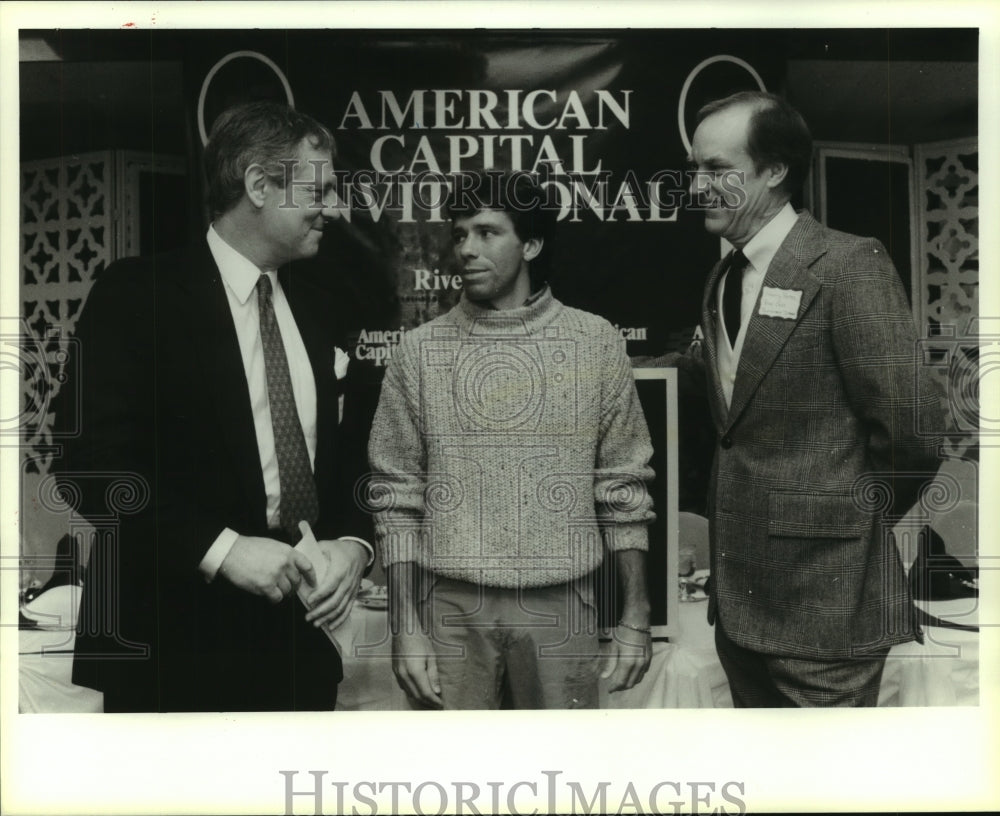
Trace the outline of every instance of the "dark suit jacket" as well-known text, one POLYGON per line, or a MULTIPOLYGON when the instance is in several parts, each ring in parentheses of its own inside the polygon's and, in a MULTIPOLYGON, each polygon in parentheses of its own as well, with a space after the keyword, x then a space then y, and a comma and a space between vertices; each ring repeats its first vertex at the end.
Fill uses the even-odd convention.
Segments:
POLYGON ((737 644, 760 652, 809 658, 844 658, 915 638, 917 631, 911 599, 885 517, 903 513, 917 497, 917 487, 936 471, 938 439, 919 428, 942 428, 939 396, 920 365, 915 326, 900 281, 884 248, 876 241, 830 230, 803 213, 772 261, 762 285, 803 293, 795 319, 761 316, 758 300, 749 324, 738 367, 731 407, 726 408, 717 368, 715 292, 723 265, 718 263, 708 279, 703 303, 704 359, 717 442, 709 499, 712 552, 712 589, 709 614, 737 644))
MULTIPOLYGON (((206 242, 196 248, 147 259, 128 259, 111 265, 93 286, 77 328, 81 361, 79 382, 64 385, 64 400, 79 395, 80 435, 69 442, 59 478, 85 517, 112 530, 93 546, 82 598, 73 681, 105 691, 106 711, 331 709, 341 671, 339 655, 323 634, 303 621, 304 609, 294 596, 277 605, 238 589, 221 578, 207 584, 197 567, 208 548, 225 526, 245 535, 267 536, 266 499, 245 374, 224 286, 206 242)), ((344 456, 339 443, 333 334, 326 325, 307 316, 309 297, 282 271, 282 281, 313 366, 317 393, 317 444, 315 472, 320 504, 316 538, 369 534, 368 522, 353 500, 353 485, 365 468, 364 458, 344 456)))

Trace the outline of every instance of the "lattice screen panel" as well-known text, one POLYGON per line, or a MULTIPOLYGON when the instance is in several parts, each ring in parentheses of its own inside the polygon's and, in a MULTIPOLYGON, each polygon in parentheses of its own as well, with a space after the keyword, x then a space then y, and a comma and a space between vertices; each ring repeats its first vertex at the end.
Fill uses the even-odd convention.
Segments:
POLYGON ((976 140, 962 140, 915 146, 918 199, 917 206, 920 249, 918 302, 922 309, 922 323, 926 328, 934 369, 948 395, 948 408, 955 424, 965 437, 956 443, 960 454, 975 441, 979 424, 978 378, 979 346, 976 323, 979 316, 979 258, 978 249, 979 215, 978 144, 976 140))
POLYGON ((28 336, 23 338, 22 383, 23 450, 29 460, 24 464, 27 473, 46 472, 50 463, 53 418, 46 408, 59 389, 68 341, 94 278, 113 260, 115 212, 114 155, 109 151, 22 164, 20 211, 21 231, 22 315, 28 336))
POLYGON ((978 150, 976 141, 961 141, 917 146, 918 200, 924 314, 930 326, 955 325, 961 333, 967 331, 970 319, 978 315, 978 287, 979 275, 978 252, 978 150))

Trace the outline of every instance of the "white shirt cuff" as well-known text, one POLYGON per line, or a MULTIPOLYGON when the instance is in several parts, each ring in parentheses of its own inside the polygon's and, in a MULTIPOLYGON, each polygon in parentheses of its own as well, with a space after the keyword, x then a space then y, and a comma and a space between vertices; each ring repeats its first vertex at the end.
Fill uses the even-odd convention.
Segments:
POLYGON ((222 563, 227 556, 238 537, 238 533, 231 529, 227 528, 222 531, 206 553, 199 565, 199 569, 208 583, 214 580, 222 563))
POLYGON ((372 566, 375 559, 375 553, 373 547, 366 541, 357 537, 351 536, 341 536, 340 540, 352 541, 357 543, 367 550, 368 554, 368 560, 365 568, 372 566))
MULTIPOLYGON (((222 564, 238 537, 238 533, 227 527, 217 538, 206 553, 199 565, 199 569, 208 583, 214 580, 222 564)), ((343 535, 342 540, 353 541, 362 546, 368 553, 366 568, 372 566, 375 559, 374 548, 366 541, 357 537, 343 535)))

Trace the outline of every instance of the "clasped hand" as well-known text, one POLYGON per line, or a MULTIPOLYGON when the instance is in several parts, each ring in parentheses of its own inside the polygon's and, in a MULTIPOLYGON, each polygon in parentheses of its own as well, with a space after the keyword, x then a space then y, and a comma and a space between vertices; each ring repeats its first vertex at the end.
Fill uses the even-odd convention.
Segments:
POLYGON ((239 536, 220 567, 220 575, 241 589, 266 598, 273 603, 278 603, 298 589, 303 580, 313 590, 303 599, 308 609, 306 619, 315 625, 335 628, 342 623, 350 612, 367 559, 367 552, 356 541, 337 539, 316 541, 317 546, 327 562, 324 577, 318 578, 312 563, 303 553, 284 543, 264 537, 239 536))

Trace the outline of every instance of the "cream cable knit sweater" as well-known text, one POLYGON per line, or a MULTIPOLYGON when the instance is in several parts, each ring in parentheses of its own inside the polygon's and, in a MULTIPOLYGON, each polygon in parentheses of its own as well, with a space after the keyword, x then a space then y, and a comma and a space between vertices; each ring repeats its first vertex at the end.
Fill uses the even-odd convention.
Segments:
POLYGON ((377 536, 384 565, 410 560, 439 575, 496 587, 543 586, 566 582, 590 572, 601 564, 603 549, 648 549, 647 524, 655 518, 646 485, 653 475, 648 463, 653 451, 622 340, 607 320, 563 305, 547 290, 521 308, 499 311, 482 308, 464 298, 448 313, 405 334, 388 367, 371 434, 369 454, 374 473, 367 499, 374 504, 377 536))

